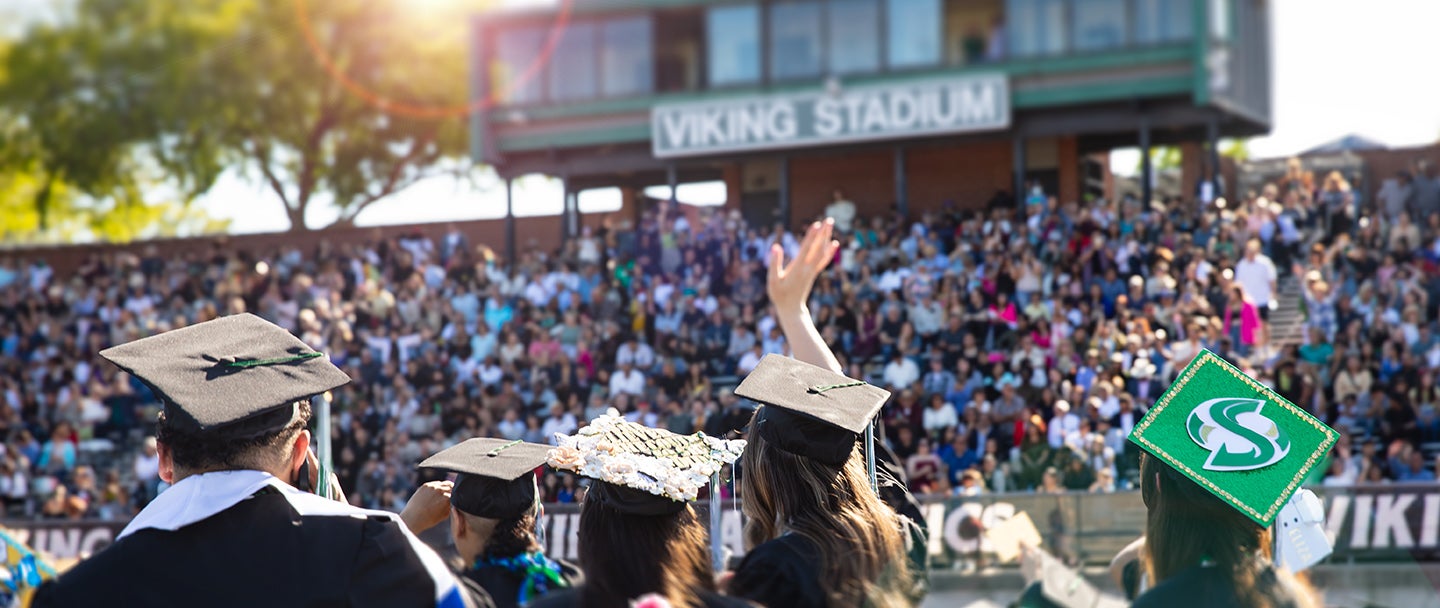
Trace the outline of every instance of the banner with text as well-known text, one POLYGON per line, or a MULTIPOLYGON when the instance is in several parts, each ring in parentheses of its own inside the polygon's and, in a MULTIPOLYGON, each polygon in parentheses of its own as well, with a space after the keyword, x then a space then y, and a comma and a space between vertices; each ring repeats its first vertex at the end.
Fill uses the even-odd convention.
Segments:
POLYGON ((651 113, 653 154, 659 158, 692 156, 957 133, 1005 129, 1010 126, 1011 110, 1008 82, 1004 75, 991 74, 925 79, 899 83, 849 86, 839 90, 788 94, 782 93, 723 100, 656 105, 651 113))

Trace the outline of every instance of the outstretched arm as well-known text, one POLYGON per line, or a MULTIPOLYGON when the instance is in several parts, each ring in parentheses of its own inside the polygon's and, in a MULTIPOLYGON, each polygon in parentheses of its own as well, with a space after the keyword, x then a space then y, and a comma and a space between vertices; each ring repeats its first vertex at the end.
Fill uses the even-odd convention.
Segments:
POLYGON ((790 346, 795 359, 842 374, 844 370, 819 333, 808 310, 808 299, 815 279, 831 263, 840 244, 833 239, 833 220, 828 219, 823 222, 815 222, 808 229, 795 259, 785 265, 783 248, 777 243, 772 245, 770 253, 767 292, 775 307, 777 320, 790 346))

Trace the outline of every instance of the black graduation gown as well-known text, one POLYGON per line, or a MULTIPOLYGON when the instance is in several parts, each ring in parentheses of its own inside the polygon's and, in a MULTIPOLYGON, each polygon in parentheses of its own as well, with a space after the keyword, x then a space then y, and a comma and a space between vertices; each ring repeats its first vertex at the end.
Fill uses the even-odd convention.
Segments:
POLYGON ((301 515, 280 492, 267 488, 212 516, 176 530, 142 529, 121 539, 39 589, 32 604, 35 608, 84 606, 331 607, 450 607, 475 606, 450 576, 423 562, 397 520, 381 516, 301 515))
MULTIPOLYGON (((462 574, 467 582, 482 588, 490 598, 496 608, 519 608, 519 594, 524 578, 515 571, 492 565, 485 565, 480 567, 469 569, 462 574)), ((584 583, 584 577, 578 567, 563 560, 554 560, 560 567, 562 580, 566 581, 566 588, 574 588, 584 583)), ((550 594, 560 591, 552 589, 550 594)))
POLYGON ((827 608, 826 592, 820 582, 821 551, 814 543, 800 535, 787 534, 757 546, 745 556, 730 582, 729 591, 731 595, 747 599, 768 607, 805 608, 827 608))
MULTIPOLYGON (((1132 605, 1132 608, 1227 608, 1243 606, 1227 576, 1217 568, 1196 566, 1180 572, 1142 594, 1132 605)), ((1257 574, 1256 585, 1261 595, 1267 598, 1273 608, 1297 608, 1302 605, 1295 596, 1296 591, 1281 581, 1272 567, 1266 567, 1257 574)))
MULTIPOLYGON (((530 608, 594 608, 628 608, 628 605, 611 607, 599 606, 583 606, 581 594, 583 587, 548 594, 536 602, 530 604, 530 608)), ((741 600, 712 593, 703 592, 698 595, 704 608, 755 608, 750 604, 741 600)))

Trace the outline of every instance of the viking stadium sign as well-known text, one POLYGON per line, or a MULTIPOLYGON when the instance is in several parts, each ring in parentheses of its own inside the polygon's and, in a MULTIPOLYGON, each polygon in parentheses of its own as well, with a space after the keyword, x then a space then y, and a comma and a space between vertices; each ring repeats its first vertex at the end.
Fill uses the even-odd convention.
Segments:
POLYGON ((658 158, 667 158, 900 138, 905 137, 1007 129, 1011 119, 1008 83, 1002 74, 920 80, 905 83, 848 87, 839 93, 819 92, 768 95, 727 100, 658 105, 651 110, 653 153, 658 158))

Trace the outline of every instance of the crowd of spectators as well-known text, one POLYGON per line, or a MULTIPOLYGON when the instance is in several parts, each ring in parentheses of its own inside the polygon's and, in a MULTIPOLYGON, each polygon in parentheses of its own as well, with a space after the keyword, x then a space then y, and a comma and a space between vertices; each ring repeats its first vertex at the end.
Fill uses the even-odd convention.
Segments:
MULTIPOLYGON (((1401 203, 1364 197, 1336 174, 1317 181, 1297 163, 1281 180, 1230 199, 1060 202, 1036 189, 1020 201, 1001 193, 982 211, 945 207, 913 217, 860 217, 841 191, 825 212, 836 219, 842 248, 813 291, 809 311, 850 374, 893 390, 883 413, 883 438, 902 461, 916 493, 1109 491, 1133 486, 1139 454, 1124 438, 1177 372, 1204 347, 1220 354, 1344 433, 1324 483, 1435 480, 1429 460, 1440 447, 1440 393, 1434 371, 1440 363, 1440 185, 1421 168, 1409 176, 1401 203), (1271 316, 1285 304, 1280 285, 1289 274, 1301 283, 1302 339, 1273 340, 1271 316)), ((155 249, 97 254, 63 277, 38 259, 0 258, 0 497, 11 516, 126 517, 161 489, 152 434, 157 405, 146 387, 95 356, 104 347, 223 315, 250 311, 291 330, 350 374, 355 382, 332 393, 336 470, 350 501, 398 511, 415 487, 437 475, 414 467, 423 457, 468 437, 491 436, 546 442, 613 406, 642 424, 723 436, 742 430, 750 411, 728 390, 766 354, 788 352, 765 298, 765 256, 774 241, 794 253, 798 239, 778 226, 748 226, 735 211, 658 205, 638 219, 584 232, 558 250, 526 249, 512 264, 454 229, 438 240, 412 235, 362 244, 304 243, 263 252, 216 244, 207 253, 162 257, 155 249)), ((579 491, 575 477, 550 472, 542 480, 547 501, 572 502, 579 491)))

